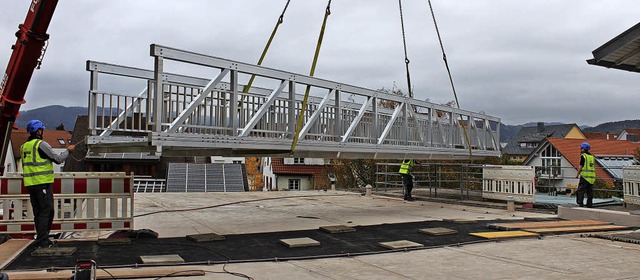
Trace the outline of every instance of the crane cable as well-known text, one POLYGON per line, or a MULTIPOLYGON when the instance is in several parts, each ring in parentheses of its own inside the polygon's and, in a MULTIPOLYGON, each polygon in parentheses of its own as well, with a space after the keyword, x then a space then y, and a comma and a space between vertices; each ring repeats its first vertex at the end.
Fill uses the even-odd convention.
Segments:
MULTIPOLYGON (((454 96, 456 104, 458 109, 460 109, 460 106, 455 88, 450 69, 441 37, 437 23, 431 0, 427 0, 429 5, 430 10, 437 36, 440 46, 443 57, 443 59, 448 75, 451 86, 454 96)), ((463 129, 467 146, 468 146, 470 156, 472 156, 472 150, 467 130, 465 125, 461 125, 463 129)), ((471 125, 471 121, 466 125, 471 125)))
POLYGON ((400 18, 402 31, 402 36, 404 51, 405 61, 406 71, 406 75, 408 87, 408 96, 413 99, 412 85, 411 87, 410 73, 409 68, 410 60, 408 59, 407 48, 405 31, 404 24, 403 12, 401 0, 398 0, 400 14, 400 18))
MULTIPOLYGON (((266 44, 258 61, 257 65, 261 65, 275 36, 279 27, 283 22, 284 16, 287 9, 291 0, 287 0, 284 8, 275 25, 273 30, 266 44)), ((252 75, 249 80, 247 84, 243 87, 243 91, 245 94, 248 93, 255 79, 256 75, 252 75)), ((241 109, 245 96, 243 94, 238 102, 238 108, 241 109)))
MULTIPOLYGON (((310 85, 307 84, 304 97, 300 110, 300 114, 297 122, 296 129, 290 151, 292 156, 296 147, 303 124, 305 108, 306 108, 310 91, 310 85)), ((309 76, 313 77, 314 75, 316 66, 322 43, 328 17, 331 13, 330 8, 331 0, 329 0, 326 8, 324 17, 320 33, 318 39, 313 60, 309 76)), ((292 89, 288 89, 291 91, 292 89)))

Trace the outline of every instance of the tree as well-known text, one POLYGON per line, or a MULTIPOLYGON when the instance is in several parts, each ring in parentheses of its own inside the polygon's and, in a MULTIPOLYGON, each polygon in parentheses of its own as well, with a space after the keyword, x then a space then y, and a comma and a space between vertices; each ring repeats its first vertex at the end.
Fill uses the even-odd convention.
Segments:
POLYGON ((352 160, 344 159, 337 159, 333 161, 332 168, 332 172, 336 178, 336 186, 339 188, 352 188, 363 187, 367 185, 371 185, 374 186, 376 181, 376 163, 382 161, 367 159, 356 159, 352 160))
MULTIPOLYGON (((378 103, 379 106, 383 108, 391 109, 395 109, 399 104, 397 102, 389 100, 380 99, 378 103)), ((389 94, 400 96, 406 96, 402 91, 401 89, 397 88, 394 83, 394 85, 392 89, 383 88, 377 90, 383 92, 389 94)))
POLYGON ((251 191, 256 191, 260 190, 260 188, 264 187, 263 174, 260 170, 260 159, 254 157, 245 158, 245 164, 247 171, 249 183, 249 187, 251 191))

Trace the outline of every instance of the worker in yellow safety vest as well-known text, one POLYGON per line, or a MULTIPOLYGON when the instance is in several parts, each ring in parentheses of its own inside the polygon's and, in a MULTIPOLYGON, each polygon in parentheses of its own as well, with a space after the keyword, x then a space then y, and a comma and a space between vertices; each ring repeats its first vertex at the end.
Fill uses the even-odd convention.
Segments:
POLYGON ((75 145, 69 145, 66 150, 59 155, 55 153, 49 143, 42 140, 45 127, 41 121, 37 120, 31 120, 27 125, 27 130, 30 134, 29 138, 21 147, 21 151, 23 174, 23 180, 24 186, 28 189, 33 210, 36 233, 36 240, 35 245, 39 247, 48 247, 54 243, 49 239, 49 235, 54 216, 54 205, 52 189, 52 184, 54 181, 54 173, 53 162, 60 164, 69 156, 69 152, 75 149, 75 145))
POLYGON ((400 167, 399 172, 402 176, 403 190, 404 194, 403 195, 403 199, 409 201, 413 201, 414 199, 411 194, 413 187, 413 176, 411 175, 411 171, 415 165, 415 161, 411 159, 404 159, 400 167))
POLYGON ((580 178, 576 195, 577 203, 580 207, 584 207, 584 198, 585 192, 587 197, 586 207, 591 208, 593 200, 593 185, 596 179, 595 162, 595 158, 590 152, 591 147, 589 143, 584 142, 580 145, 581 153, 580 166, 576 178, 580 178))

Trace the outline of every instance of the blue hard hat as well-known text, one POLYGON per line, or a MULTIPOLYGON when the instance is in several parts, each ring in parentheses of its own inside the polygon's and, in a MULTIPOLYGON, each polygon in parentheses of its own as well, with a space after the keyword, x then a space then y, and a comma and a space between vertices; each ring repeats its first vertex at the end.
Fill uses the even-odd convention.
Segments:
POLYGON ((591 147, 589 143, 588 142, 584 142, 580 144, 580 149, 589 150, 590 150, 591 147))
POLYGON ((44 129, 45 127, 43 123, 39 120, 32 120, 30 121, 29 121, 26 128, 27 132, 31 133, 35 133, 38 129, 44 129))

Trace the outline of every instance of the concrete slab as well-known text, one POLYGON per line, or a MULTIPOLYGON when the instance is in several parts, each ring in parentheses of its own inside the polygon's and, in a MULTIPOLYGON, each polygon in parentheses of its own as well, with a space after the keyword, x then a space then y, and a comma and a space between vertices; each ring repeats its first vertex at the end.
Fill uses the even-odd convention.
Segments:
POLYGON ((334 226, 325 226, 318 228, 322 231, 334 234, 338 233, 355 232, 356 230, 355 228, 342 225, 338 225, 334 226))
MULTIPOLYGON (((459 279, 466 280, 489 279, 547 279, 552 280, 583 279, 637 279, 640 265, 640 245, 593 238, 581 238, 576 235, 560 235, 543 238, 509 239, 498 242, 489 242, 431 249, 340 258, 329 258, 280 262, 233 263, 202 266, 176 266, 177 271, 200 270, 218 272, 184 279, 238 279, 224 271, 239 273, 258 279, 437 279, 459 279)), ((250 202, 243 204, 186 212, 163 213, 136 218, 136 228, 150 228, 165 236, 183 237, 188 234, 199 234, 213 231, 220 234, 309 229, 340 224, 351 226, 460 218, 471 219, 483 219, 522 220, 526 218, 555 218, 557 215, 531 212, 519 212, 509 213, 500 209, 477 207, 420 201, 412 203, 383 199, 375 199, 339 192, 333 193, 341 196, 326 196, 324 192, 304 192, 256 192, 237 194, 216 193, 200 194, 135 194, 135 214, 148 213, 159 210, 193 208, 240 201, 269 198, 274 200, 250 202), (312 216, 320 219, 296 218, 298 216, 312 216), (307 199, 288 197, 310 195, 307 199)), ((15 271, 6 271, 12 276, 15 271)))
POLYGON ((77 248, 75 247, 51 247, 49 248, 39 248, 35 250, 31 253, 31 256, 38 257, 45 257, 66 256, 70 256, 74 254, 77 248))
POLYGON ((437 227, 433 228, 429 228, 419 229, 419 232, 424 233, 430 235, 437 236, 444 235, 455 234, 459 231, 456 230, 442 227, 437 227))
POLYGON ((184 263, 184 259, 182 259, 179 255, 175 254, 172 254, 168 255, 156 255, 144 256, 140 256, 142 263, 147 264, 167 264, 184 263))
POLYGON ((281 239, 279 241, 286 246, 292 248, 304 247, 321 246, 320 242, 317 241, 313 239, 306 237, 302 238, 299 238, 281 239))
POLYGON ((215 233, 206 233, 204 234, 187 235, 186 238, 191 241, 198 243, 203 242, 208 242, 225 240, 225 236, 219 235, 215 233))
POLYGON ((397 240, 399 241, 382 242, 378 243, 379 246, 390 249, 403 249, 408 248, 423 247, 424 245, 419 243, 406 240, 397 240))
POLYGON ((558 206, 558 217, 563 219, 572 220, 583 220, 588 219, 608 222, 617 225, 633 226, 636 227, 640 226, 640 215, 634 215, 627 212, 609 210, 594 208, 572 207, 558 206))

